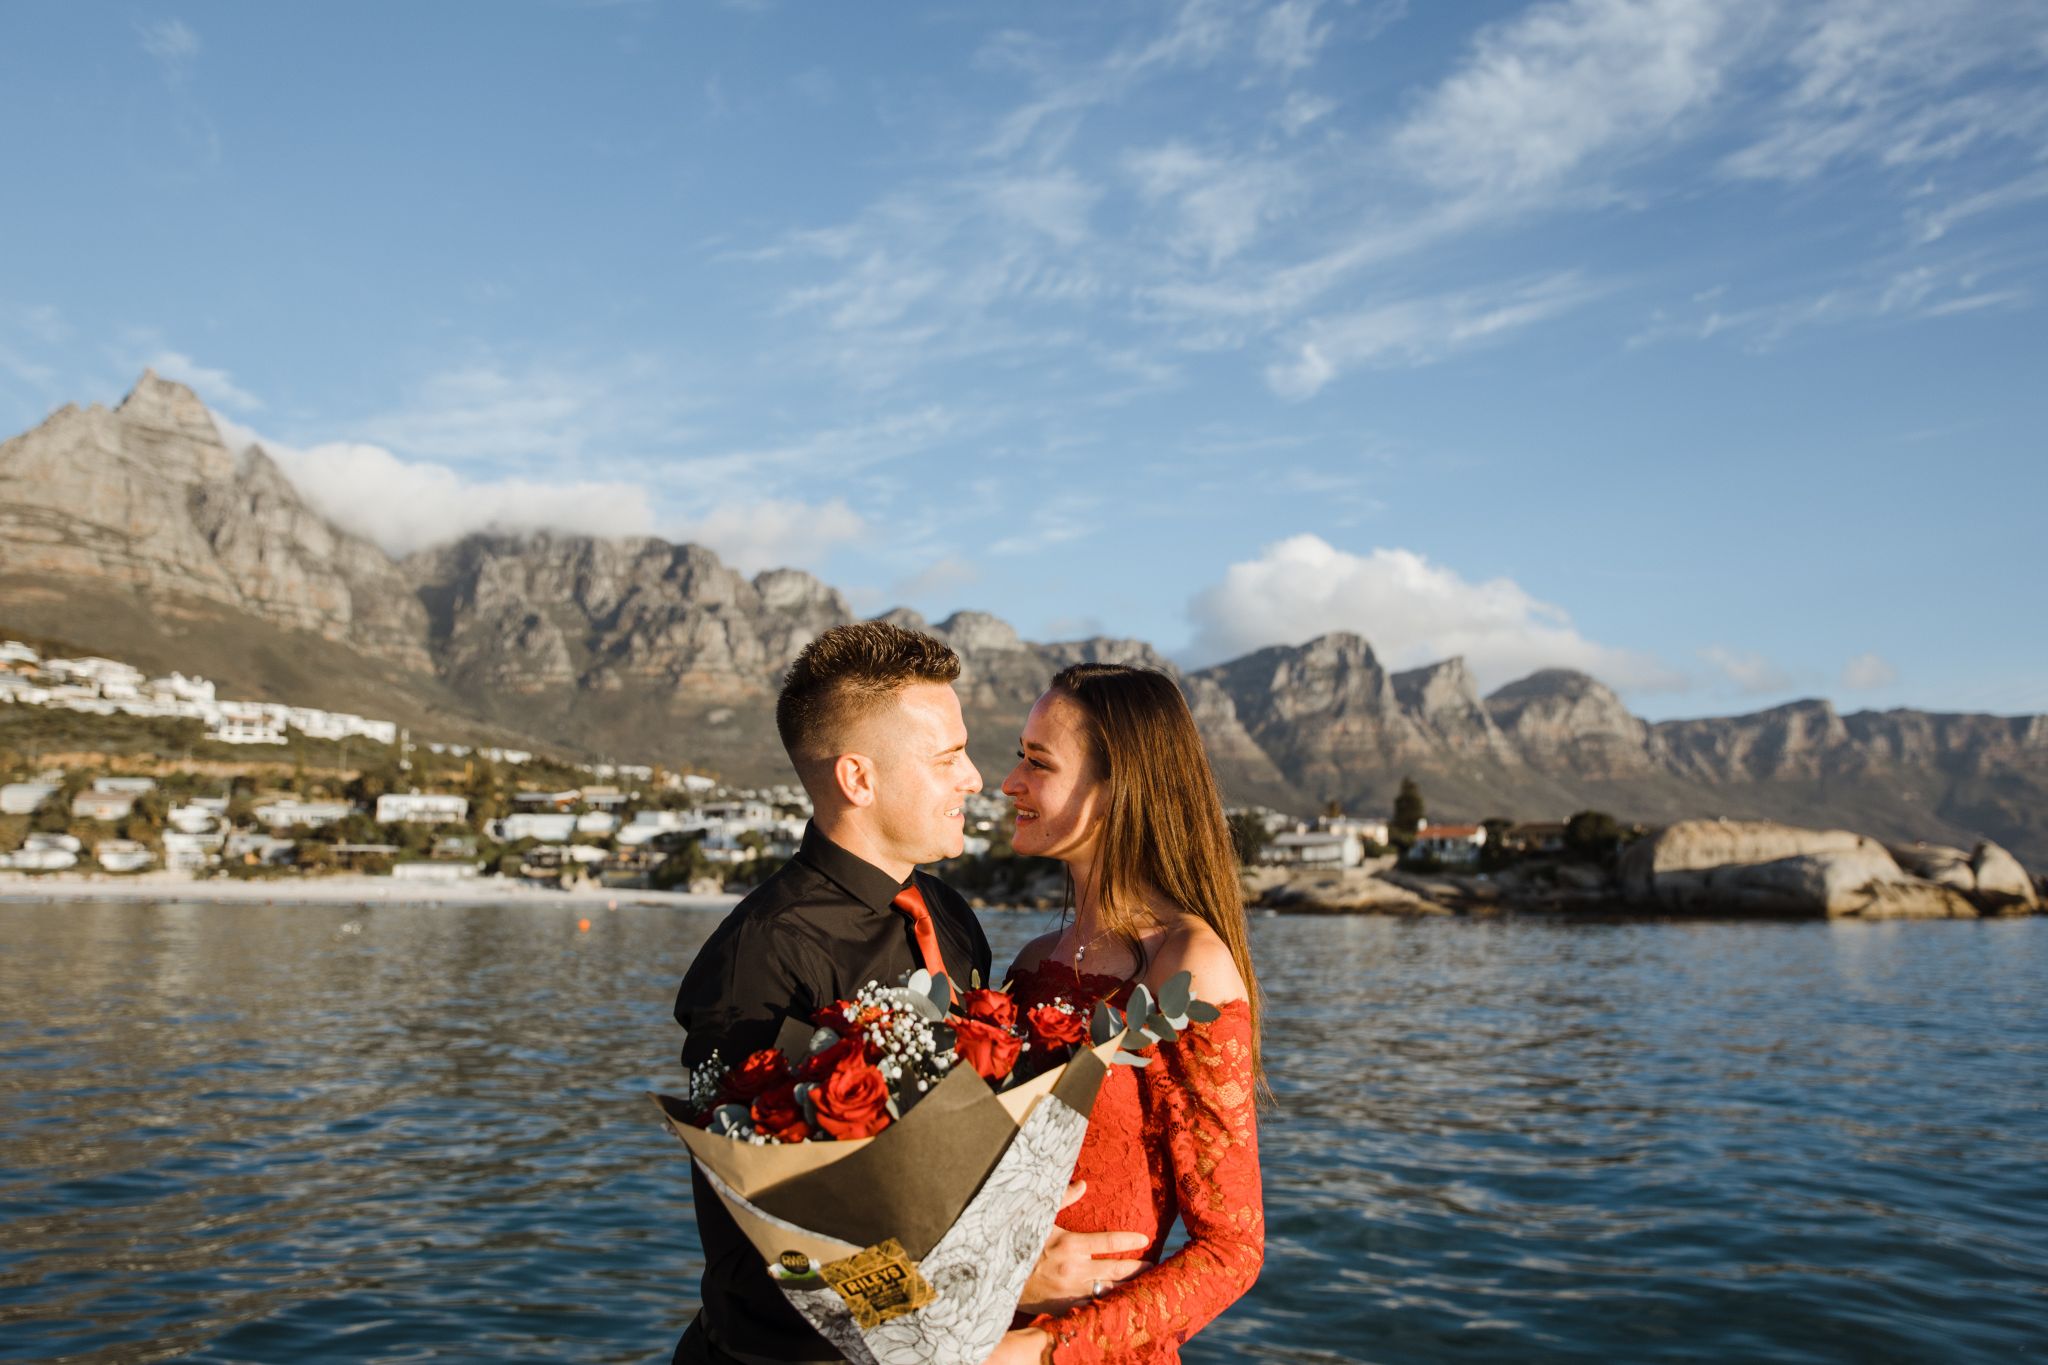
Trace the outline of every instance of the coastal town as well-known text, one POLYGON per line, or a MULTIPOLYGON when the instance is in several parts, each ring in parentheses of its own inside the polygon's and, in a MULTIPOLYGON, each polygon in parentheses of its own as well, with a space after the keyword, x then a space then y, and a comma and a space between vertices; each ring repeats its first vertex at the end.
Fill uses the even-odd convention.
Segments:
MULTIPOLYGON (((29 641, 0 639, 0 747, 0 882, 260 882, 306 886, 352 876, 420 896, 453 888, 725 894, 747 891, 795 853, 812 808, 800 786, 730 787, 712 773, 628 763, 582 762, 504 746, 416 739, 398 722, 278 702, 220 698, 213 682, 175 672, 155 677, 120 659, 52 653, 29 641), (49 719, 69 714, 102 727, 94 741, 49 732, 49 719)), ((1408 779, 1385 816, 1348 813, 1335 801, 1313 819, 1253 804, 1227 812, 1250 902, 1293 913, 1643 912, 1948 918, 2038 911, 2042 889, 2008 852, 1985 841, 1970 849, 1881 843, 1846 831, 1812 831, 1761 822, 1694 820, 1654 829, 1590 809, 1552 820, 1429 821, 1423 791, 1408 779)), ((1010 856, 1006 801, 987 789, 968 798, 965 849, 942 870, 982 905, 1057 905, 1065 892, 1049 865, 1010 856)))

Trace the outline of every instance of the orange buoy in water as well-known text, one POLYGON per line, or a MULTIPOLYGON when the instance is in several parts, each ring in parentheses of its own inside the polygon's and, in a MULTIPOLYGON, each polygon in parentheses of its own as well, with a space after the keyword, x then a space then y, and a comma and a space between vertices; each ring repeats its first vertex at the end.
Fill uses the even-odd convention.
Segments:
POLYGON ((588 918, 583 918, 578 920, 578 928, 579 932, 588 932, 591 922, 588 918))

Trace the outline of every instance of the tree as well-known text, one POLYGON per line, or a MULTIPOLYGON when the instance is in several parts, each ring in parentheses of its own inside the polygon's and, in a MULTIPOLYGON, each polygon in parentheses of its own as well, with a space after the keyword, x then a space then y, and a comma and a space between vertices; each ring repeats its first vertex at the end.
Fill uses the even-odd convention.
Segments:
POLYGON ((1414 843, 1426 814, 1426 806, 1421 790, 1412 777, 1404 777, 1394 803, 1390 826, 1390 840, 1398 848, 1404 851, 1414 843))
POLYGON ((1613 855, 1621 840, 1623 831, 1618 821, 1607 812, 1587 810, 1573 814, 1567 822, 1565 840, 1568 850, 1579 857, 1603 861, 1613 855))
POLYGON ((1324 804, 1322 813, 1324 817, 1333 819, 1342 817, 1345 813, 1342 801, 1335 797, 1330 797, 1324 804))
POLYGON ((1481 822, 1486 835, 1480 856, 1481 866, 1489 870, 1500 868, 1508 864, 1512 858, 1512 853, 1507 847, 1507 835, 1512 826, 1513 822, 1503 817, 1490 817, 1481 822))
POLYGON ((1241 810, 1229 813, 1228 822, 1232 841, 1241 867, 1257 864, 1262 849, 1270 842, 1271 835, 1263 819, 1257 811, 1241 810))
POLYGON ((483 832, 490 822, 501 818, 508 813, 509 804, 504 794, 496 764, 478 754, 472 760, 465 779, 463 793, 469 800, 469 825, 474 831, 483 832))

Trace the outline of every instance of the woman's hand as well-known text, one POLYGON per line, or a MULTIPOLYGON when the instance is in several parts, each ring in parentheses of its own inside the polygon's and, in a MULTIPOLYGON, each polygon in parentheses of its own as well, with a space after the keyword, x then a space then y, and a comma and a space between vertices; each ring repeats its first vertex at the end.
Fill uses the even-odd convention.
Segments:
POLYGON ((1051 1342, 1051 1337, 1045 1332, 1035 1329, 1020 1329, 1007 1332, 984 1365, 1040 1365, 1051 1342))
MULTIPOLYGON (((1108 1286, 1119 1283, 1151 1267, 1151 1261, 1117 1258, 1147 1248, 1150 1240, 1141 1232, 1074 1233, 1055 1225, 1019 1299, 1018 1311, 1027 1314, 1058 1313, 1088 1300, 1108 1286)), ((1086 1191, 1086 1182, 1071 1183, 1061 1206, 1063 1210, 1079 1200, 1086 1191)))

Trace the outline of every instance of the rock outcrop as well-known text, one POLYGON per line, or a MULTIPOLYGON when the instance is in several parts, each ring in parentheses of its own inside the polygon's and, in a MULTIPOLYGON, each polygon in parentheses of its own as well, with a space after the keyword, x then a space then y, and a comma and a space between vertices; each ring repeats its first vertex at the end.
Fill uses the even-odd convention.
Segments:
POLYGON ((340 530, 307 506, 279 469, 260 451, 230 454, 206 408, 188 388, 147 372, 117 409, 64 407, 32 431, 0 443, 0 577, 62 581, 75 587, 101 585, 162 601, 184 598, 219 604, 284 629, 309 631, 406 668, 428 670, 424 612, 401 572, 377 548, 340 530))
POLYGON ((1623 894, 1633 905, 1675 913, 1880 918, 1946 918, 1975 916, 1978 910, 1957 887, 1909 875, 1876 840, 1842 830, 1814 831, 1769 822, 1684 821, 1628 848, 1619 871, 1623 894))

